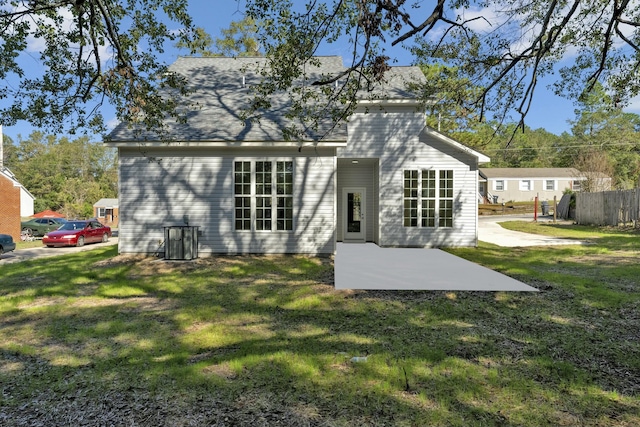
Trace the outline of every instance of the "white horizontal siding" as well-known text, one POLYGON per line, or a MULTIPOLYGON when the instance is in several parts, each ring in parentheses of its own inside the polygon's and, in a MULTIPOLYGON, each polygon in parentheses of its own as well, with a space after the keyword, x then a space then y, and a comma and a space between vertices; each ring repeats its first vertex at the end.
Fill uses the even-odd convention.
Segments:
POLYGON ((163 252, 164 226, 183 225, 187 214, 189 225, 200 226, 199 253, 333 253, 335 249, 334 160, 332 149, 319 149, 309 153, 286 150, 214 150, 172 149, 153 149, 141 154, 137 149, 120 149, 120 253, 163 252), (293 232, 235 231, 234 223, 233 164, 241 161, 272 160, 294 160, 294 228, 293 232))
POLYGON ((379 158, 379 207, 377 211, 379 224, 379 245, 384 246, 413 246, 420 247, 475 246, 477 242, 477 190, 478 178, 477 161, 474 157, 422 132, 425 126, 424 114, 398 110, 397 112, 357 114, 349 121, 349 140, 346 148, 338 150, 338 158, 379 158), (403 171, 406 169, 454 170, 454 226, 450 228, 403 227, 403 171))

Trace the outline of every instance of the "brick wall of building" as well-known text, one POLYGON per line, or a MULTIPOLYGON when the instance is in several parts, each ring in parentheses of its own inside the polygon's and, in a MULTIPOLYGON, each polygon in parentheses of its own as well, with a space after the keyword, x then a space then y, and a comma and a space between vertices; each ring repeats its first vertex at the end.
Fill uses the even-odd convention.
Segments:
POLYGON ((0 175, 0 233, 11 235, 15 241, 20 241, 20 224, 21 220, 20 213, 20 187, 14 187, 13 182, 4 176, 0 175))

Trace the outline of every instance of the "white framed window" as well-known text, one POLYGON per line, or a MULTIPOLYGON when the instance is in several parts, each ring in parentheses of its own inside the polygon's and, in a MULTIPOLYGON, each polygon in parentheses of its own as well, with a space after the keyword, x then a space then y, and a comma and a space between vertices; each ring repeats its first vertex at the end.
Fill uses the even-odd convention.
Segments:
POLYGON ((104 218, 106 215, 106 208, 97 208, 97 217, 100 218, 104 218))
POLYGON ((453 170, 441 170, 439 173, 439 217, 438 219, 440 227, 453 227, 453 170))
POLYGON ((234 214, 235 230, 276 231, 293 231, 293 161, 234 161, 234 189, 235 205, 234 214))
POLYGON ((504 191, 506 188, 505 181, 503 180, 495 180, 494 183, 494 190, 497 191, 504 191))
POLYGON ((519 187, 521 191, 531 191, 532 189, 532 181, 530 180, 521 180, 520 183, 520 187, 519 187))
POLYGON ((251 162, 245 161, 234 162, 234 184, 235 206, 234 212, 235 222, 235 230, 251 230, 251 162))
POLYGON ((579 180, 573 180, 572 183, 572 190, 575 191, 581 191, 581 186, 582 188, 581 181, 579 180))
POLYGON ((545 180, 545 190, 550 191, 555 191, 557 187, 557 184, 555 180, 545 180))
POLYGON ((418 180, 419 170, 404 170, 404 227, 418 227, 418 190, 419 192, 418 180))
POLYGON ((404 170, 404 195, 403 199, 404 207, 403 223, 405 227, 420 227, 424 228, 445 227, 453 227, 454 175, 453 170, 442 170, 438 171, 432 170, 404 170))

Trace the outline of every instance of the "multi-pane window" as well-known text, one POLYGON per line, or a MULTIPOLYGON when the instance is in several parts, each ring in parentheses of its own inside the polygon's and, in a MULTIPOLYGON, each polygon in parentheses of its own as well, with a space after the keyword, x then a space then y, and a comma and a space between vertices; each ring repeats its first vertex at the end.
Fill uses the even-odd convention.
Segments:
POLYGON ((418 170, 404 170, 404 226, 409 227, 414 227, 418 226, 418 170))
POLYGON ((434 170, 404 170, 404 226, 411 227, 453 227, 453 170, 442 170, 438 172, 434 170))
POLYGON ((293 161, 258 161, 254 162, 243 161, 234 163, 235 219, 235 230, 249 230, 253 229, 258 231, 293 230, 293 161))
POLYGON ((520 190, 523 191, 531 191, 532 189, 531 180, 521 180, 520 183, 520 190))
POLYGON ((278 161, 276 167, 276 180, 277 214, 277 219, 276 224, 277 230, 293 230, 293 162, 289 161, 278 161))
POLYGON ((439 173, 439 227, 453 227, 453 170, 441 170, 439 173))
POLYGON ((272 230, 272 163, 270 162, 258 161, 256 165, 255 179, 256 179, 255 187, 256 201, 256 230, 264 231, 265 230, 272 230))
POLYGON ((436 204, 436 174, 434 170, 422 171, 422 215, 421 217, 422 227, 434 227, 435 225, 436 212, 435 208, 436 204))
POLYGON ((234 183, 235 205, 235 230, 251 230, 251 162, 235 162, 234 169, 234 183))
POLYGON ((555 190, 555 181, 553 180, 546 180, 545 183, 545 189, 549 191, 551 191, 555 190))
POLYGON ((494 189, 497 191, 504 191, 505 187, 505 181, 503 180, 498 180, 494 181, 494 189))

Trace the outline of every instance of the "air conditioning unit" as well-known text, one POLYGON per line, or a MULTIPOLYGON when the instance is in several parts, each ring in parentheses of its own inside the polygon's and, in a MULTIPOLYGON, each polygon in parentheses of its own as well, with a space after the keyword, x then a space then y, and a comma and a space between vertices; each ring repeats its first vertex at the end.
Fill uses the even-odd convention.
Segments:
POLYGON ((164 227, 165 243, 165 260, 191 260, 198 257, 198 226, 170 226, 164 227))

